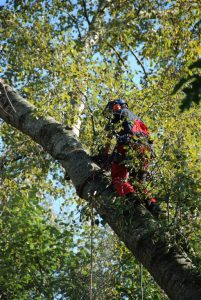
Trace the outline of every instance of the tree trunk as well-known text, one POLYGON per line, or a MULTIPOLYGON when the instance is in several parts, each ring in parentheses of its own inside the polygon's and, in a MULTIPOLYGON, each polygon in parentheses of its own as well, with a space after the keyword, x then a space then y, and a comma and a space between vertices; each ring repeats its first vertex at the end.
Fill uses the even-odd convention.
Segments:
POLYGON ((90 157, 83 148, 77 137, 73 134, 71 130, 66 130, 57 121, 50 117, 44 117, 37 114, 37 109, 17 94, 8 86, 0 82, 0 117, 6 122, 32 138, 36 142, 42 146, 53 158, 59 160, 69 175, 74 185, 79 196, 88 201, 92 202, 97 211, 105 220, 135 256, 147 269, 159 285, 171 299, 181 300, 197 300, 201 299, 201 280, 190 260, 184 253, 179 253, 166 239, 159 222, 156 222, 145 208, 138 206, 134 208, 128 225, 123 215, 115 205, 115 195, 110 183, 110 179, 102 172, 98 166, 91 161, 90 157))

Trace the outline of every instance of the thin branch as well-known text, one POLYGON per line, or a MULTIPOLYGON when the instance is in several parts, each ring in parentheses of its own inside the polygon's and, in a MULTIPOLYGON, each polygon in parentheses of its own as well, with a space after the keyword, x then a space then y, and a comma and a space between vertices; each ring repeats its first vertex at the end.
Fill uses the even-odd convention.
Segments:
MULTIPOLYGON (((70 14, 67 9, 67 14, 72 21, 75 25, 78 31, 79 38, 81 39, 82 37, 81 30, 80 29, 79 24, 76 17, 75 16, 70 14)), ((73 7, 73 5, 71 1, 72 0, 68 0, 69 4, 73 7)))
POLYGON ((86 2, 85 0, 82 0, 84 12, 84 15, 89 26, 91 25, 91 23, 89 19, 87 11, 86 2))
POLYGON ((130 46, 130 44, 129 46, 125 40, 124 38, 124 42, 127 48, 135 58, 137 62, 141 67, 145 76, 146 80, 148 77, 148 75, 144 67, 144 66, 140 60, 134 52, 130 46))
POLYGON ((145 77, 146 78, 148 78, 148 75, 141 61, 140 60, 133 51, 130 47, 129 45, 129 50, 135 58, 138 64, 142 67, 145 77))
POLYGON ((115 47, 108 42, 107 41, 107 45, 112 48, 112 49, 118 57, 124 67, 126 68, 126 66, 123 59, 121 57, 119 53, 115 48, 115 47))
POLYGON ((75 25, 77 29, 79 38, 81 39, 82 38, 81 31, 79 27, 78 21, 77 20, 75 16, 70 14, 70 13, 67 12, 67 13, 69 17, 75 25))

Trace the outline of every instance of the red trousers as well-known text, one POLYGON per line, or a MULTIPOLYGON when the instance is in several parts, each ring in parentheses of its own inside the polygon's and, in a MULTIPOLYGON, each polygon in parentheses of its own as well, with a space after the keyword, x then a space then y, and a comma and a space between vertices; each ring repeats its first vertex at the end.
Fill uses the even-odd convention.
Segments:
MULTIPOLYGON (((113 161, 112 163, 111 170, 112 183, 116 191, 119 196, 124 196, 130 193, 134 193, 137 192, 136 188, 134 187, 133 186, 131 182, 129 182, 129 172, 127 168, 123 163, 124 162, 117 162, 113 161)), ((145 160, 143 156, 144 152, 144 148, 140 149, 139 148, 141 158, 143 162, 143 168, 145 172, 148 168, 148 163, 146 159, 145 160)), ((117 145, 117 152, 121 154, 125 159, 126 157, 126 150, 123 145, 117 145)), ((143 192, 148 195, 150 199, 151 202, 156 202, 155 198, 152 198, 150 193, 146 190, 143 192)))
POLYGON ((131 183, 128 181, 127 180, 129 176, 129 173, 127 169, 124 165, 121 165, 118 163, 113 162, 112 165, 111 169, 112 183, 116 191, 119 196, 124 196, 129 193, 135 192, 135 190, 131 183))

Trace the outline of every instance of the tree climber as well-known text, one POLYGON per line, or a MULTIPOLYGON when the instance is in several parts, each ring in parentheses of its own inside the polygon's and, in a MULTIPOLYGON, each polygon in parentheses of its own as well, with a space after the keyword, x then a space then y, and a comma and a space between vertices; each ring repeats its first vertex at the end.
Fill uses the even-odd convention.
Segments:
MULTIPOLYGON (((148 128, 139 117, 135 116, 128 108, 127 103, 121 99, 117 99, 108 103, 104 111, 104 115, 108 114, 109 122, 105 129, 105 130, 109 132, 108 137, 111 138, 115 134, 117 141, 114 151, 111 156, 111 170, 112 184, 120 197, 125 196, 129 201, 134 203, 137 199, 136 195, 139 191, 139 187, 146 179, 149 175, 148 170, 150 160, 153 156, 152 143, 150 139, 148 128)), ((143 188, 143 192, 146 197, 145 201, 146 207, 154 216, 159 216, 162 212, 159 206, 156 202, 156 199, 152 197, 150 192, 143 188)), ((110 144, 109 142, 105 148, 105 155, 108 155, 110 144)))

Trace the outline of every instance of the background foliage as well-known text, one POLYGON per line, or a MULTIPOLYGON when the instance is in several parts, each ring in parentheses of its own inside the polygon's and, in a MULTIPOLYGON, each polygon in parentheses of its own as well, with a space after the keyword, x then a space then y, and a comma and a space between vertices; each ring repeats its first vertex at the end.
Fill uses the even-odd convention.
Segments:
MULTIPOLYGON (((156 157, 152 165, 153 180, 149 183, 149 189, 156 194, 161 205, 167 212, 167 220, 164 224, 164 230, 171 232, 171 241, 184 248, 195 262, 199 264, 201 255, 200 238, 201 169, 200 108, 199 101, 192 100, 188 110, 181 113, 180 107, 183 96, 182 91, 172 94, 184 83, 188 85, 188 80, 183 80, 175 87, 181 77, 193 78, 201 73, 194 63, 200 57, 200 1, 162 1, 158 0, 124 1, 56 1, 37 1, 33 0, 19 1, 8 0, 0 9, 0 31, 0 68, 1 76, 19 91, 24 97, 33 102, 41 113, 49 114, 65 125, 72 126, 79 117, 78 105, 84 102, 85 108, 81 116, 80 139, 90 153, 95 154, 105 141, 103 109, 108 100, 122 97, 129 103, 129 107, 147 123, 152 133, 155 147, 156 157)), ((58 164, 52 160, 42 149, 27 138, 4 123, 1 123, 0 194, 1 217, 0 224, 1 235, 0 250, 0 291, 2 299, 89 299, 90 267, 90 238, 91 230, 90 221, 85 219, 79 222, 79 209, 84 205, 81 200, 76 198, 71 184, 63 181, 64 175, 58 164)), ((140 299, 142 292, 140 284, 140 267, 130 254, 106 226, 94 226, 94 299, 140 299)), ((165 295, 155 285, 152 278, 144 271, 143 278, 145 299, 165 299, 165 295)))

